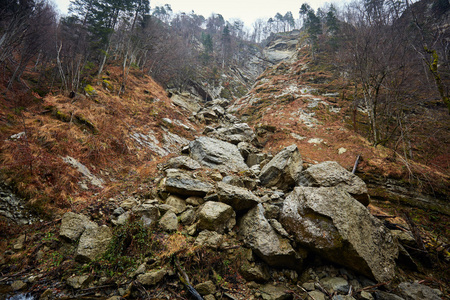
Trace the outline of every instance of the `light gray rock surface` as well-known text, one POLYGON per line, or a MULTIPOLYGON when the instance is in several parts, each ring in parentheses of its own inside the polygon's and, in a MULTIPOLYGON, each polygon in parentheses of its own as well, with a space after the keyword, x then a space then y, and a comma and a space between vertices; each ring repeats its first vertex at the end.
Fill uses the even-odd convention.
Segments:
POLYGON ((80 238, 75 259, 81 262, 88 262, 93 260, 98 256, 102 254, 107 250, 109 243, 112 238, 112 232, 110 228, 105 225, 101 225, 103 226, 91 227, 86 228, 80 238))
POLYGON ((191 178, 187 176, 174 176, 165 178, 163 183, 164 187, 167 192, 185 196, 197 196, 204 197, 209 191, 213 189, 213 185, 207 182, 200 180, 191 178))
POLYGON ((63 215, 61 221, 60 236, 68 240, 73 241, 78 240, 86 228, 94 228, 98 226, 97 224, 89 220, 87 216, 81 214, 77 214, 72 212, 68 212, 63 215))
POLYGON ((191 158, 196 160, 206 167, 218 169, 222 171, 230 171, 239 172, 248 170, 248 166, 245 164, 244 160, 236 146, 230 143, 216 139, 207 137, 200 137, 193 141, 189 145, 191 158))
POLYGON ((156 284, 160 282, 167 273, 167 269, 163 269, 159 270, 153 270, 151 271, 137 276, 137 281, 142 284, 148 286, 156 285, 156 284))
POLYGON ((435 290, 425 285, 415 282, 411 283, 407 282, 399 283, 398 290, 400 295, 406 300, 440 300, 441 298, 435 290))
POLYGON ((176 231, 178 228, 178 221, 177 217, 175 213, 171 211, 167 211, 161 218, 159 221, 159 224, 164 231, 168 231, 168 232, 172 231, 176 231))
POLYGON ((371 215, 365 207, 346 192, 336 187, 324 187, 320 188, 306 187, 297 187, 285 200, 280 217, 280 221, 285 229, 294 236, 295 240, 300 244, 336 263, 343 265, 381 282, 390 281, 394 277, 395 261, 398 255, 398 246, 388 230, 381 222, 371 215))
POLYGON ((227 204, 233 207, 234 210, 239 211, 243 211, 248 210, 261 202, 260 199, 247 189, 235 186, 222 182, 218 182, 217 187, 217 194, 219 198, 219 201, 227 204))
POLYGON ((199 229, 206 229, 211 231, 215 231, 219 233, 223 233, 227 229, 231 229, 235 224, 235 213, 231 206, 224 203, 212 201, 207 201, 199 210, 197 214, 199 219, 198 226, 199 229))
POLYGON ((261 203, 246 213, 242 218, 239 224, 239 234, 245 245, 253 250, 255 254, 271 266, 295 268, 300 267, 301 259, 297 254, 290 244, 289 240, 285 239, 278 235, 264 216, 264 210, 261 203))
POLYGON ((186 201, 179 197, 174 195, 170 195, 166 200, 166 204, 167 204, 173 207, 174 209, 173 211, 177 214, 179 214, 185 211, 186 209, 186 201))
POLYGON ((291 145, 281 151, 267 164, 263 167, 259 176, 262 185, 269 187, 277 187, 284 190, 295 186, 298 181, 299 180, 303 162, 299 151, 296 145, 291 145))
POLYGON ((335 161, 328 161, 311 166, 301 173, 301 185, 316 187, 329 187, 336 186, 346 191, 359 201, 366 206, 370 203, 370 199, 367 187, 364 181, 354 174, 348 171, 335 161))
POLYGON ((196 238, 195 243, 197 245, 204 246, 210 248, 216 249, 219 248, 222 243, 223 239, 223 236, 215 231, 203 230, 203 231, 199 233, 198 237, 196 238))

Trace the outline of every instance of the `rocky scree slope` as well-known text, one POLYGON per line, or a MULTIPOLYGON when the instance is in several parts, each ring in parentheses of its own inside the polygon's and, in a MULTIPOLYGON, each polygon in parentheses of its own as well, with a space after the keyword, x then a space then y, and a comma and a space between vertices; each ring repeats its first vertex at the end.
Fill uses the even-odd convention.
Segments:
POLYGON ((205 127, 204 135, 191 140, 178 156, 173 156, 158 165, 160 176, 150 183, 149 193, 123 194, 105 200, 102 209, 111 213, 95 219, 87 213, 65 212, 59 221, 51 222, 52 227, 39 245, 34 244, 41 235, 38 231, 19 237, 4 254, 2 263, 7 269, 14 270, 14 257, 28 253, 38 264, 16 274, 5 272, 8 292, 33 291, 42 299, 51 299, 66 295, 78 296, 92 294, 98 297, 114 299, 151 297, 171 299, 179 295, 189 298, 185 285, 191 290, 195 289, 203 299, 290 299, 303 297, 345 299, 439 299, 443 295, 441 291, 416 282, 399 282, 407 278, 397 267, 413 267, 414 261, 402 245, 415 242, 410 231, 391 231, 366 208, 369 203, 368 191, 364 182, 334 161, 329 161, 313 165, 304 162, 299 147, 293 144, 272 155, 262 152, 258 145, 255 133, 249 126, 225 111, 229 101, 219 99, 210 102, 195 114, 195 119, 215 126, 205 127), (51 265, 51 256, 59 259, 57 265, 51 265), (178 276, 186 278, 181 283, 178 276))
MULTIPOLYGON (((304 146, 300 134, 276 128, 292 120, 280 117, 254 129, 230 113, 234 111, 244 116, 247 107, 243 101, 254 98, 251 94, 230 106, 226 99, 217 99, 199 107, 189 94, 174 94, 170 99, 147 78, 134 77, 136 94, 128 94, 127 103, 115 97, 107 79, 101 79, 87 97, 78 95, 75 99, 58 96, 44 99, 51 103, 39 116, 40 122, 33 122, 33 112, 25 112, 28 139, 39 135, 39 141, 53 138, 50 143, 35 144, 42 147, 70 141, 61 151, 65 168, 74 174, 75 198, 70 208, 60 209, 61 218, 32 225, 22 234, 15 232, 1 243, 2 293, 9 295, 27 291, 42 299, 91 295, 102 298, 166 298, 187 297, 193 286, 204 299, 286 299, 310 297, 316 299, 440 299, 448 287, 428 273, 427 281, 412 282, 425 276, 415 272, 422 269, 407 250, 418 246, 414 228, 389 222, 391 230, 369 212, 377 209, 370 204, 367 185, 337 162, 322 156, 319 163, 305 161, 304 154, 327 145, 320 137, 311 137, 304 146), (116 137, 116 131, 106 130, 112 125, 119 130, 128 150, 104 156, 112 146, 108 137, 116 137), (75 155, 80 147, 93 156, 75 155), (57 136, 66 130, 76 137, 74 141, 70 135, 57 136), (114 116, 102 121, 102 114, 114 116), (74 122, 76 116, 85 122, 74 122), (46 132, 45 139, 38 132, 46 132)), ((24 134, 9 135, 8 146, 21 142, 24 134)), ((285 100, 280 96, 273 109, 281 112, 285 100)), ((291 84, 283 97, 298 92, 299 87, 291 84)), ((333 145, 328 147, 344 156, 346 151, 333 145)), ((305 124, 319 126, 313 119, 306 119, 305 124)), ((271 70, 287 67, 283 61, 271 70)), ((317 100, 311 101, 315 105, 329 106, 317 100)))

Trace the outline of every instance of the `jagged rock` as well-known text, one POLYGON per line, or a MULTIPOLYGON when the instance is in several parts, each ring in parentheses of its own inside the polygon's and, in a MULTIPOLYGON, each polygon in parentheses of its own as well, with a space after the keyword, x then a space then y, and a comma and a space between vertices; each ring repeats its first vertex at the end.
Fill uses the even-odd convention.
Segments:
POLYGON ((250 153, 258 152, 257 151, 257 149, 251 144, 247 142, 240 142, 237 146, 237 147, 245 161, 247 161, 247 159, 250 153))
POLYGON ((288 237, 289 235, 279 222, 275 219, 269 219, 269 222, 270 224, 275 230, 278 234, 284 237, 288 237))
POLYGON ((74 276, 67 278, 66 283, 70 286, 75 289, 79 289, 86 286, 93 281, 94 278, 92 276, 88 275, 83 275, 79 276, 74 276))
POLYGON ((205 230, 201 232, 200 232, 198 236, 195 241, 195 244, 215 249, 219 248, 222 243, 223 239, 223 236, 218 233, 214 231, 205 230))
POLYGON ((167 269, 162 269, 160 270, 153 270, 151 271, 137 276, 137 281, 142 284, 148 286, 155 285, 160 282, 167 273, 167 269))
POLYGON ((198 226, 199 229, 205 229, 218 232, 219 233, 223 233, 227 227, 229 230, 235 223, 235 213, 232 208, 232 207, 224 203, 211 201, 207 201, 199 210, 198 213, 198 217, 199 221, 198 226))
POLYGON ((248 210, 253 207, 260 203, 260 199, 247 189, 242 188, 227 184, 223 182, 219 182, 217 185, 217 192, 219 199, 219 201, 227 204, 233 207, 233 209, 237 211, 241 211, 248 210))
POLYGON ((333 300, 357 300, 353 297, 348 295, 335 295, 330 299, 333 300))
POLYGON ((177 217, 175 213, 171 211, 167 211, 161 218, 159 221, 159 224, 164 231, 168 231, 168 232, 172 231, 176 231, 178 228, 178 221, 177 217))
POLYGON ((68 212, 64 214, 61 220, 60 236, 70 241, 76 241, 82 234, 86 228, 93 228, 97 227, 97 224, 89 220, 87 216, 80 214, 76 214, 72 212, 68 212))
POLYGON ((164 165, 164 169, 170 169, 168 168, 175 169, 179 169, 194 170, 199 169, 202 167, 201 166, 198 162, 187 156, 179 156, 169 159, 164 165))
POLYGON ((195 210, 191 208, 189 208, 180 215, 180 222, 185 225, 188 225, 193 223, 195 219, 195 210))
POLYGON ((270 275, 268 272, 267 268, 260 264, 251 263, 245 263, 240 266, 239 272, 245 280, 250 281, 261 282, 265 282, 270 279, 270 275))
POLYGON ((282 267, 299 268, 301 265, 301 257, 297 255, 297 254, 290 244, 288 240, 281 237, 275 231, 264 216, 264 210, 261 204, 258 204, 243 216, 239 225, 239 234, 242 238, 245 245, 250 248, 264 261, 271 266, 282 267))
POLYGON ((62 158, 64 162, 71 165, 73 167, 77 169, 77 171, 84 175, 90 184, 102 189, 104 181, 100 178, 97 177, 91 173, 89 169, 74 158, 69 156, 67 156, 62 158))
POLYGON ((302 172, 300 181, 302 185, 316 187, 329 187, 336 186, 348 192, 359 201, 366 206, 370 203, 370 200, 367 187, 363 180, 354 174, 348 171, 336 162, 334 161, 327 161, 322 163, 312 166, 302 172))
POLYGON ((343 265, 382 282, 391 280, 394 276, 395 260, 398 255, 398 246, 390 234, 388 229, 378 220, 370 214, 366 208, 344 191, 337 187, 323 187, 319 188, 307 187, 297 187, 285 200, 281 214, 280 221, 285 229, 294 236, 298 243, 318 253, 331 261, 343 265))
POLYGON ((191 178, 186 175, 184 176, 178 176, 168 177, 163 180, 162 184, 165 190, 170 193, 173 193, 185 196, 197 196, 204 197, 209 191, 213 189, 213 185, 207 182, 196 179, 191 178))
POLYGON ((435 290, 425 285, 420 284, 416 282, 411 283, 403 282, 398 285, 398 290, 400 295, 406 300, 440 300, 441 298, 435 290))
POLYGON ((134 207, 132 211, 135 215, 140 216, 142 221, 144 225, 149 227, 155 225, 157 222, 160 216, 160 212, 157 206, 155 205, 149 204, 145 204, 145 203, 137 207, 134 207))
POLYGON ((215 168, 224 171, 228 171, 239 172, 248 170, 248 167, 245 163, 238 149, 235 145, 217 139, 206 137, 200 137, 193 141, 189 144, 190 150, 190 156, 208 168, 215 168))
POLYGON ((276 286, 275 286, 271 284, 267 284, 258 289, 260 290, 262 299, 267 300, 289 300, 293 298, 291 294, 286 291, 289 290, 285 287, 280 285, 276 286))
POLYGON ((75 259, 81 262, 88 262, 94 259, 99 255, 105 252, 109 243, 112 238, 112 233, 110 228, 105 225, 101 225, 103 226, 91 227, 86 228, 80 238, 75 259))
POLYGON ((216 138, 233 144, 237 145, 242 142, 250 142, 254 140, 255 136, 253 131, 247 123, 237 123, 239 124, 234 124, 230 127, 223 127, 209 133, 208 136, 216 138))
POLYGON ((174 212, 177 214, 179 214, 185 211, 186 209, 186 201, 177 196, 173 195, 171 195, 166 199, 166 203, 174 208, 174 212))
POLYGON ((298 182, 302 168, 302 159, 299 151, 296 145, 292 145, 287 147, 281 151, 266 165, 262 169, 259 177, 261 184, 267 187, 271 187, 275 186, 283 190, 287 189, 294 186, 298 182))
POLYGON ((214 294, 216 291, 216 287, 212 281, 205 281, 207 282, 200 283, 195 286, 195 288, 198 292, 201 295, 205 295, 214 294))

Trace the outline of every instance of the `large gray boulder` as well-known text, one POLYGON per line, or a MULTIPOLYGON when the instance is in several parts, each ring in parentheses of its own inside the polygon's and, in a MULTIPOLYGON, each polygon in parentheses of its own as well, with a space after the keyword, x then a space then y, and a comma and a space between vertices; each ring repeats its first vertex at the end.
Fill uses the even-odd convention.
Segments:
POLYGON ((228 171, 239 172, 248 170, 248 166, 246 165, 240 152, 236 146, 230 143, 216 139, 207 137, 200 137, 193 141, 189 145, 191 158, 195 159, 203 165, 209 168, 215 168, 224 171, 228 171))
POLYGON ((247 189, 231 185, 220 181, 217 185, 217 193, 219 201, 227 204, 233 207, 233 209, 237 211, 241 211, 248 210, 261 202, 260 199, 247 189))
POLYGON ((89 220, 87 216, 81 214, 77 214, 72 212, 68 212, 64 214, 61 220, 60 236, 65 239, 70 241, 74 241, 78 240, 86 228, 94 228, 98 226, 97 224, 89 220))
POLYGON ((208 201, 198 210, 198 220, 199 218, 198 227, 200 229, 204 229, 218 232, 219 233, 223 233, 227 229, 231 229, 235 224, 235 213, 232 207, 224 203, 212 201, 208 201))
POLYGON ((274 186, 284 190, 295 186, 298 181, 299 180, 303 162, 299 151, 296 145, 292 145, 287 147, 281 151, 266 165, 262 169, 259 177, 261 184, 267 187, 272 187, 274 186))
POLYGON ((379 220, 372 216, 364 206, 340 188, 334 187, 323 187, 319 188, 307 187, 296 187, 284 202, 280 217, 280 221, 285 229, 292 235, 299 244, 318 253, 331 261, 345 266, 381 282, 392 280, 394 275, 395 261, 398 255, 398 246, 388 230, 379 220))
POLYGON ((93 227, 86 228, 82 235, 81 235, 77 250, 75 260, 82 262, 88 262, 94 260, 98 256, 104 253, 107 249, 109 243, 113 236, 110 228, 105 225, 93 227))
POLYGON ((283 238, 276 233, 264 215, 264 209, 260 203, 243 216, 239 224, 239 234, 246 246, 252 249, 254 253, 271 266, 278 267, 300 268, 302 261, 290 244, 288 240, 283 238))
POLYGON ((370 200, 367 187, 364 181, 354 174, 348 171, 336 162, 334 161, 328 161, 311 166, 302 172, 300 182, 301 185, 316 187, 329 187, 336 186, 346 191, 359 201, 366 206, 369 204, 370 200))

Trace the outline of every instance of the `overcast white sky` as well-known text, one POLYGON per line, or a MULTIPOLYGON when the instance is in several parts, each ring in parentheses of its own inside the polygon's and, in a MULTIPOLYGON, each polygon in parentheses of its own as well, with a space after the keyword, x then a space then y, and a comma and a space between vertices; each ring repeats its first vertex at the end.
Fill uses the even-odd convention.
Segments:
MULTIPOLYGON (((250 26, 258 18, 267 18, 272 17, 278 12, 284 15, 287 11, 291 11, 295 19, 299 17, 298 12, 302 3, 306 2, 315 9, 321 7, 326 3, 333 3, 338 6, 348 1, 342 0, 255 0, 169 0, 150 0, 151 7, 160 6, 166 4, 170 4, 174 12, 183 12, 190 13, 193 9, 196 14, 202 15, 207 19, 212 13, 221 14, 227 20, 238 18, 244 21, 245 25, 250 26)), ((70 0, 53 0, 59 8, 62 14, 66 14, 70 0)))

